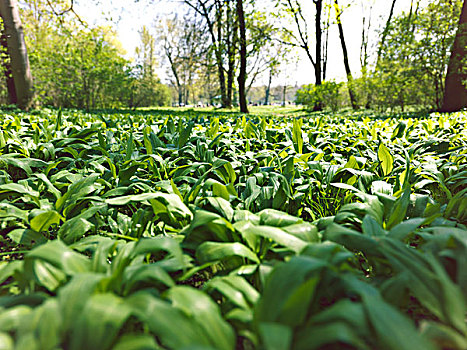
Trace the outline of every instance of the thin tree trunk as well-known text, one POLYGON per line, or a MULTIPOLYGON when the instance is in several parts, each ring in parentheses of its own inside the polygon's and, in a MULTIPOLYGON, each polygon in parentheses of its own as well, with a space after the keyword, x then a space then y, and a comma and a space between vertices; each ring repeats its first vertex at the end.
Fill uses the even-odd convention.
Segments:
POLYGON ((395 4, 397 0, 393 0, 388 18, 384 29, 382 34, 381 41, 380 41, 377 53, 377 59, 376 64, 378 65, 382 51, 389 29, 390 24, 393 16, 395 4))
POLYGON ((231 107, 228 102, 226 85, 225 72, 223 65, 222 50, 222 1, 218 0, 215 1, 215 5, 217 28, 217 36, 216 38, 215 24, 210 18, 208 9, 206 6, 206 2, 201 1, 197 1, 199 8, 188 0, 184 2, 204 18, 208 27, 208 31, 211 37, 212 45, 214 51, 221 96, 221 103, 222 107, 231 107))
POLYGON ((221 44, 222 42, 222 1, 216 1, 216 6, 217 28, 217 43, 212 29, 212 35, 215 52, 216 61, 218 69, 219 82, 220 86, 221 94, 221 99, 222 107, 226 108, 230 108, 231 104, 228 97, 226 86, 225 76, 223 64, 221 44))
POLYGON ((316 38, 316 47, 315 45, 316 53, 316 58, 315 60, 316 64, 315 69, 315 77, 316 85, 322 85, 322 30, 321 26, 322 6, 322 0, 313 0, 316 7, 315 29, 316 33, 315 32, 316 38))
POLYGON ((464 1, 459 21, 458 29, 452 49, 445 81, 445 86, 443 102, 441 110, 443 112, 451 112, 458 111, 466 107, 467 107, 467 88, 464 84, 467 79, 467 74, 463 70, 467 65, 467 1, 465 0, 464 1))
POLYGON ((265 100, 264 104, 267 105, 269 104, 270 89, 272 81, 272 69, 270 69, 269 75, 268 84, 266 89, 265 100))
POLYGON ((0 0, 0 15, 3 20, 4 28, 7 39, 8 54, 10 58, 11 69, 15 87, 18 107, 22 109, 29 109, 33 95, 33 81, 30 69, 26 46, 24 38, 23 29, 20 18, 16 0, 0 0))
POLYGON ((347 77, 347 85, 351 103, 353 109, 357 109, 358 105, 355 94, 353 90, 353 85, 352 87, 353 79, 348 58, 348 54, 344 36, 343 28, 341 20, 341 14, 340 9, 338 4, 338 0, 335 0, 335 5, 337 22, 338 26, 340 40, 342 48, 343 54, 343 59, 346 73, 347 77))
POLYGON ((235 73, 235 62, 237 39, 238 23, 231 9, 230 0, 227 0, 227 7, 226 16, 227 14, 226 25, 228 26, 226 36, 227 50, 228 60, 227 83, 227 97, 228 105, 231 106, 233 98, 233 89, 235 73))
POLYGON ((327 66, 328 50, 329 32, 330 14, 330 10, 328 9, 326 14, 327 16, 326 22, 325 27, 326 25, 325 36, 322 47, 322 64, 321 62, 322 68, 322 81, 326 81, 327 66))
POLYGON ((282 107, 285 107, 286 103, 286 97, 287 85, 285 85, 283 86, 282 97, 282 107))
POLYGON ((240 69, 238 78, 239 90, 239 97, 240 111, 243 113, 248 113, 248 109, 247 105, 245 87, 246 78, 247 58, 247 50, 246 33, 244 13, 243 6, 243 0, 237 0, 237 13, 240 32, 240 69))

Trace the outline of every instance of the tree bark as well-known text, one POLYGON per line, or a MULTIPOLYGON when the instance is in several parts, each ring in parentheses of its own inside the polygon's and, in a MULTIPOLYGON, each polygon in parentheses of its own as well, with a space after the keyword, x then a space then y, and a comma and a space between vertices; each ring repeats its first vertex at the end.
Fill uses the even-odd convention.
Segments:
POLYGON ((14 83, 18 107, 22 109, 28 109, 31 103, 33 92, 33 81, 30 69, 26 46, 24 38, 23 29, 20 19, 16 0, 2 0, 0 3, 0 15, 3 19, 4 29, 6 37, 9 59, 10 57, 11 70, 14 83))
POLYGON ((269 104, 270 88, 271 88, 272 78, 273 73, 272 69, 270 69, 269 74, 268 84, 266 88, 265 99, 265 100, 264 104, 267 105, 269 104))
POLYGON ((452 49, 445 81, 445 88, 443 102, 440 112, 455 112, 467 107, 467 88, 465 84, 467 83, 467 73, 464 72, 467 65, 467 0, 464 1, 459 21, 458 29, 452 49))
POLYGON ((389 30, 390 23, 392 19, 394 11, 395 4, 397 0, 393 0, 390 11, 384 30, 383 29, 381 40, 378 47, 377 55, 377 59, 376 64, 378 65, 382 51, 385 41, 387 35, 389 30))
POLYGON ((194 4, 189 0, 184 0, 184 2, 205 19, 212 42, 217 69, 221 96, 221 103, 222 107, 227 108, 231 107, 227 94, 225 71, 223 63, 223 46, 222 42, 223 38, 222 29, 222 18, 223 14, 222 7, 222 1, 218 0, 215 0, 214 6, 215 14, 215 21, 211 20, 210 15, 212 8, 207 6, 207 1, 197 0, 194 4))
POLYGON ((247 58, 246 28, 245 23, 244 13, 243 6, 243 0, 237 0, 237 14, 239 26, 240 34, 240 69, 238 78, 239 90, 239 97, 240 111, 243 113, 249 113, 248 110, 246 98, 245 84, 246 80, 247 58))
POLYGON ((286 105, 286 99, 287 85, 285 85, 283 86, 282 97, 282 107, 285 107, 286 105))
MULTIPOLYGON (((213 41, 215 52, 216 62, 218 67, 218 71, 219 81, 221 93, 221 102, 223 108, 231 108, 231 103, 229 100, 226 87, 226 82, 223 63, 222 52, 222 11, 222 4, 220 1, 216 1, 217 35, 217 42, 214 34, 213 34, 215 30, 211 29, 211 34, 213 41)), ((208 27, 213 28, 213 23, 208 27)), ((209 22, 209 15, 207 15, 207 19, 209 22)))
POLYGON ((316 61, 315 70, 315 77, 316 85, 321 85, 322 83, 322 30, 321 26, 322 6, 322 0, 314 0, 314 2, 316 9, 315 29, 316 33, 315 32, 316 38, 316 47, 315 45, 316 52, 316 56, 315 63, 316 61))
POLYGON ((343 54, 343 59, 346 73, 347 77, 347 85, 351 103, 353 109, 357 109, 358 105, 354 91, 352 85, 353 81, 353 77, 351 71, 348 58, 348 54, 344 36, 343 28, 341 20, 341 14, 340 9, 338 4, 338 0, 335 0, 335 5, 337 22, 338 26, 340 40, 342 48, 343 54))
POLYGON ((231 107, 233 99, 234 82, 235 74, 236 56, 238 36, 238 23, 237 19, 235 15, 235 11, 232 11, 231 6, 230 0, 226 1, 227 10, 226 11, 226 48, 228 59, 227 82, 227 103, 229 107, 231 107))

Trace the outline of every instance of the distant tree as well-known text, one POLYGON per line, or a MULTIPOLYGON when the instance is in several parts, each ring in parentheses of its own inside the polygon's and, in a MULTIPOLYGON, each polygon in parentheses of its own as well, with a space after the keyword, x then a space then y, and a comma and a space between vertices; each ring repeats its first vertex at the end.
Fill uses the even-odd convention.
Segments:
POLYGON ((397 0, 392 0, 391 6, 388 17, 386 23, 386 24, 381 34, 381 39, 378 47, 377 56, 377 61, 378 63, 381 55, 381 52, 384 46, 387 35, 390 28, 391 21, 393 16, 394 12, 395 5, 397 0))
POLYGON ((461 0, 436 0, 425 7, 419 6, 418 1, 413 1, 409 11, 393 18, 389 26, 381 52, 379 60, 372 75, 372 101, 382 108, 392 108, 397 107, 404 111, 409 104, 418 108, 440 110, 443 102, 444 84, 451 50, 458 27, 462 4, 461 0))
POLYGON ((343 60, 346 73, 347 81, 347 86, 350 99, 351 103, 353 109, 357 109, 358 105, 356 95, 353 88, 353 78, 349 63, 348 54, 347 48, 344 36, 344 32, 341 17, 342 12, 340 6, 339 8, 338 0, 334 0, 336 15, 336 19, 338 27, 340 41, 343 53, 343 60))
POLYGON ((177 99, 178 105, 187 104, 190 92, 194 93, 196 82, 199 80, 200 72, 207 63, 208 42, 209 40, 204 30, 204 26, 200 23, 198 16, 185 15, 183 19, 179 19, 177 16, 163 20, 156 28, 156 37, 164 60, 168 67, 168 71, 171 81, 177 93, 177 99))
POLYGON ((324 0, 312 0, 315 8, 314 31, 314 51, 313 48, 313 40, 310 36, 308 25, 309 21, 304 12, 301 2, 298 0, 279 0, 278 5, 285 10, 287 15, 292 23, 292 28, 283 27, 285 35, 283 42, 292 46, 303 49, 314 69, 315 77, 315 84, 320 85, 325 78, 326 74, 327 52, 327 32, 329 25, 329 17, 326 12, 329 8, 324 0))
MULTIPOLYGON (((211 47, 213 51, 215 59, 215 63, 217 68, 218 78, 221 96, 221 103, 223 107, 231 107, 232 102, 229 97, 228 88, 226 84, 226 69, 224 65, 224 54, 232 55, 232 50, 228 50, 226 45, 225 34, 226 32, 234 35, 234 31, 230 29, 232 25, 232 16, 227 16, 227 21, 225 17, 225 6, 230 6, 231 0, 224 2, 220 0, 183 0, 186 4, 204 19, 208 33, 211 39, 211 47)), ((229 10, 229 15, 233 12, 229 10)), ((232 62, 232 57, 231 59, 227 61, 232 62)), ((232 42, 232 37, 229 41, 232 42)), ((231 80, 233 84, 233 78, 231 80)), ((233 73, 233 68, 231 72, 233 73)))
POLYGON ((137 66, 133 68, 133 78, 131 83, 132 87, 129 103, 129 107, 150 106, 162 106, 170 104, 170 92, 168 88, 162 84, 156 74, 157 63, 156 54, 156 39, 147 27, 143 26, 140 32, 140 45, 135 49, 137 66))
POLYGON ((238 78, 239 90, 239 97, 240 111, 243 113, 248 113, 248 110, 246 98, 246 92, 245 88, 247 63, 247 46, 246 33, 245 18, 243 6, 243 0, 237 0, 237 13, 239 26, 240 36, 240 70, 238 78))
POLYGON ((20 19, 18 6, 16 0, 2 0, 0 3, 0 14, 3 23, 2 44, 6 46, 8 56, 7 73, 11 72, 12 79, 7 78, 8 87, 9 87, 10 102, 16 104, 23 109, 28 109, 31 103, 33 95, 33 82, 22 25, 20 19))
POLYGON ((456 35, 452 49, 447 72, 445 81, 444 100, 440 111, 449 112, 457 111, 467 107, 467 1, 464 0, 456 35))

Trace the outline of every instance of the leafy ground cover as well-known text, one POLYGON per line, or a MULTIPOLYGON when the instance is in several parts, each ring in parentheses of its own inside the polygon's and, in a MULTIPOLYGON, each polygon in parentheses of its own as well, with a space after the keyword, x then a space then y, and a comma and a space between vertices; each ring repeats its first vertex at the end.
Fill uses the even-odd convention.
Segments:
POLYGON ((366 115, 243 116, 233 113, 152 111, 128 113, 57 111, 44 110, 30 115, 4 111, 0 131, 0 349, 282 349, 465 349, 467 345, 466 305, 467 297, 467 114, 378 116, 366 115))

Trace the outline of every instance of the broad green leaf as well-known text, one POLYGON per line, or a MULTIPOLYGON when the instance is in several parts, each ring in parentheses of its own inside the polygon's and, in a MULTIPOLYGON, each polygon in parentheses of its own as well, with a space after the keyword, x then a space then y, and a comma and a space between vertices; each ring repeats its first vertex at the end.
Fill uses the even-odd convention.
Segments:
POLYGON ((304 322, 317 287, 321 277, 321 271, 326 266, 326 262, 309 257, 297 256, 299 257, 293 257, 290 261, 275 268, 270 275, 265 286, 255 312, 255 318, 259 324, 266 322, 275 322, 294 327, 299 325, 304 322))
POLYGON ((60 237, 64 242, 69 243, 76 241, 84 235, 95 226, 87 220, 83 218, 79 217, 75 217, 66 221, 60 228, 58 232, 58 237, 60 237))
POLYGON ((265 225, 277 227, 281 227, 288 226, 294 224, 300 223, 302 221, 301 219, 280 211, 272 209, 266 209, 256 214, 260 216, 260 224, 265 225))
POLYGON ((153 336, 142 334, 125 334, 119 338, 116 344, 111 348, 114 350, 158 350, 161 348, 157 344, 153 336))
POLYGON ((26 259, 34 263, 40 262, 41 260, 54 266, 65 273, 65 274, 72 275, 83 272, 87 272, 90 267, 90 263, 89 259, 82 255, 73 251, 60 241, 56 239, 55 241, 51 241, 34 249, 27 254, 26 259))
POLYGON ((307 244, 305 241, 298 238, 276 227, 259 225, 258 226, 250 224, 249 223, 245 225, 240 222, 234 225, 235 228, 240 231, 241 235, 251 235, 265 238, 269 239, 273 242, 285 247, 298 254, 307 244))
POLYGON ((35 191, 30 188, 28 188, 21 184, 15 183, 10 183, 6 184, 1 184, 0 187, 0 195, 10 195, 14 194, 18 195, 24 195, 34 197, 39 197, 39 192, 35 191))
POLYGON ((364 307, 372 326, 375 331, 376 339, 378 339, 379 346, 389 349, 416 350, 433 350, 436 348, 430 342, 418 333, 416 328, 410 320, 393 307, 385 302, 380 297, 363 295, 363 303, 364 307))
POLYGON ((28 229, 15 229, 8 234, 8 237, 16 243, 18 244, 25 245, 40 244, 47 242, 47 238, 41 233, 40 232, 28 229))
POLYGON ((131 312, 130 308, 124 302, 124 300, 112 294, 96 294, 89 297, 80 314, 76 321, 71 333, 70 346, 71 350, 89 349, 91 350, 110 349, 117 336, 131 312))
POLYGON ((222 260, 233 256, 237 256, 245 258, 250 260, 259 264, 260 262, 257 256, 248 248, 244 245, 240 243, 225 243, 209 242, 205 242, 198 247, 196 251, 196 256, 198 260, 202 264, 209 262, 213 262, 222 260))
POLYGON ((410 203, 410 197, 411 191, 410 187, 406 187, 402 195, 396 200, 390 210, 390 213, 386 220, 386 228, 390 230, 396 225, 402 222, 405 218, 407 213, 407 209, 410 203))
MULTIPOLYGON (((13 350, 14 348, 14 342, 12 338, 6 333, 4 332, 0 332, 0 350, 13 350)), ((1 146, 1 142, 0 143, 1 146)))
POLYGON ((37 232, 40 232, 47 231, 51 225, 58 225, 62 219, 59 213, 54 210, 51 210, 41 213, 33 218, 30 222, 30 225, 33 230, 37 232))
POLYGON ((254 307, 260 296, 259 292, 243 278, 239 276, 223 276, 221 277, 216 277, 207 282, 203 288, 208 291, 216 290, 226 297, 231 302, 237 306, 246 310, 250 310, 253 305, 254 307))
POLYGON ((4 310, 0 309, 0 332, 8 332, 16 330, 21 324, 25 318, 30 316, 33 310, 27 306, 21 305, 4 310))
POLYGON ((378 158, 381 164, 382 172, 383 170, 383 175, 385 176, 389 175, 392 171, 394 166, 394 159, 389 150, 383 143, 381 143, 378 149, 378 158))
POLYGON ((292 341, 293 336, 291 328, 277 323, 269 322, 262 322, 259 326, 262 341, 266 350, 287 350, 291 349, 292 341))
POLYGON ((300 154, 304 153, 303 152, 303 139, 302 132, 303 120, 301 119, 294 119, 293 122, 293 127, 292 138, 294 145, 295 151, 300 154))
POLYGON ((235 335, 231 327, 222 317, 219 309, 216 303, 204 293, 192 288, 184 286, 178 286, 169 290, 167 296, 172 301, 173 306, 181 310, 186 314, 191 316, 193 321, 199 325, 212 346, 218 349, 233 349, 235 346, 235 335))

